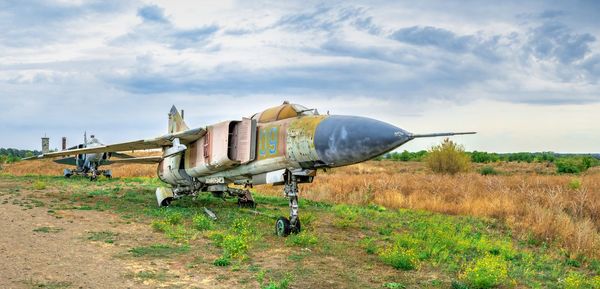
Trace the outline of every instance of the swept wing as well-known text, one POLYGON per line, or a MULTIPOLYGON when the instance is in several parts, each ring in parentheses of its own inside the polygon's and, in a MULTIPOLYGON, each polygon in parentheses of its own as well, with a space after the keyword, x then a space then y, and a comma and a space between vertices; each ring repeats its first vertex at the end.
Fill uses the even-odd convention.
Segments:
POLYGON ((133 141, 107 145, 102 145, 94 147, 68 150, 48 153, 25 159, 26 160, 45 158, 49 158, 67 156, 79 154, 128 151, 143 150, 154 149, 172 146, 175 139, 179 139, 180 144, 188 144, 197 140, 206 134, 206 130, 203 128, 198 128, 169 134, 163 136, 151 139, 133 141))

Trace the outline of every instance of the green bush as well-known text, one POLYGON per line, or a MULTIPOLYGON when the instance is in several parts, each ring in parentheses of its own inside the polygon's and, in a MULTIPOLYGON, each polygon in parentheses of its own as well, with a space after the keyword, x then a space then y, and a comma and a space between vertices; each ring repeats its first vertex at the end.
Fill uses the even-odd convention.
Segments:
POLYGON ((223 235, 223 238, 220 244, 223 249, 224 256, 232 258, 244 258, 247 252, 248 248, 248 244, 246 240, 243 236, 226 234, 227 235, 223 235))
POLYGON ((582 184, 580 179, 572 179, 569 183, 568 185, 570 189, 575 190, 577 190, 581 188, 582 184))
POLYGON ((394 282, 384 283, 384 287, 390 289, 403 289, 407 287, 403 284, 394 282))
POLYGON ((194 228, 199 231, 210 230, 212 229, 213 225, 213 221, 203 214, 198 214, 194 216, 192 220, 194 228))
POLYGON ((231 263, 231 261, 229 257, 225 256, 222 256, 218 258, 212 263, 216 266, 222 267, 229 266, 231 263))
POLYGON ((46 189, 46 183, 42 181, 37 181, 33 184, 33 188, 36 190, 42 190, 46 189))
POLYGON ((183 215, 179 212, 173 212, 175 213, 171 213, 166 216, 165 221, 173 225, 181 224, 183 220, 183 215))
POLYGON ((560 158, 554 163, 556 163, 557 171, 558 173, 571 174, 576 174, 582 172, 583 168, 581 164, 576 160, 578 159, 570 158, 560 158))
POLYGON ((480 174, 483 175, 496 175, 499 173, 491 166, 485 166, 480 169, 480 174))
POLYGON ((496 162, 500 160, 499 154, 495 153, 491 153, 474 151, 470 153, 471 161, 475 163, 485 163, 496 162))
POLYGON ((366 253, 371 255, 376 253, 377 251, 377 247, 374 239, 369 237, 364 237, 359 243, 362 248, 364 248, 366 253))
POLYGON ((416 269, 418 264, 418 259, 416 253, 411 249, 407 249, 397 246, 393 246, 395 247, 385 249, 379 252, 379 256, 382 261, 387 264, 397 269, 406 271, 416 269))
POLYGON ((436 173, 453 174, 466 171, 469 169, 470 163, 470 157, 464 152, 464 148, 461 146, 448 139, 446 139, 439 145, 432 147, 426 159, 428 165, 431 170, 436 173))
POLYGON ((170 224, 164 221, 160 220, 155 220, 151 222, 151 226, 153 229, 154 230, 158 232, 163 232, 167 231, 170 227, 170 224))
POLYGON ((478 289, 483 289, 495 287, 504 283, 508 280, 508 264, 501 256, 491 255, 487 255, 468 266, 462 276, 470 286, 469 288, 478 289))

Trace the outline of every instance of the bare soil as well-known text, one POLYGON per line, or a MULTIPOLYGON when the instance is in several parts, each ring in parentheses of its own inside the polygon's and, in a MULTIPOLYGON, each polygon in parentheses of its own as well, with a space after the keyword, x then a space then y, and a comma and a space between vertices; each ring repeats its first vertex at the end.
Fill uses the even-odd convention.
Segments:
POLYGON ((232 284, 220 279, 218 272, 198 271, 192 275, 178 262, 158 259, 130 258, 127 251, 134 247, 163 242, 168 243, 162 234, 152 232, 146 224, 127 221, 115 213, 90 210, 75 210, 53 211, 44 206, 36 207, 29 202, 31 197, 44 202, 51 202, 56 200, 44 198, 42 194, 28 191, 10 192, 18 183, 4 182, 0 183, 0 288, 230 288, 232 284), (114 241, 110 243, 90 240, 90 235, 94 232, 114 232, 114 241), (144 278, 145 274, 163 274, 165 280, 155 280, 158 278, 144 278))

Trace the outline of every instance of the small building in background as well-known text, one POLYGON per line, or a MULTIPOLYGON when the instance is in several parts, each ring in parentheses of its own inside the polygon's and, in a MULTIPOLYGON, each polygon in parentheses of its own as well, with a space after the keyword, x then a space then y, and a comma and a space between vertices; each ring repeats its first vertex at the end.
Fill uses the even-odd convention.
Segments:
POLYGON ((49 153, 49 138, 47 136, 43 136, 45 137, 42 137, 42 153, 49 153))

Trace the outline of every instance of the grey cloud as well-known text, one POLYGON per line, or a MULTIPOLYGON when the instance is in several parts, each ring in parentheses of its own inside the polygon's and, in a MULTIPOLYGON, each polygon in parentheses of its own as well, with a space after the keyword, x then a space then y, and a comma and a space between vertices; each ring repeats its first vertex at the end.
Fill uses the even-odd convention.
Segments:
POLYGON ((164 13, 164 9, 156 5, 148 5, 138 9, 137 15, 143 19, 145 21, 165 22, 169 22, 167 18, 165 17, 164 13))
MULTIPOLYGON (((219 31, 219 26, 213 24, 189 29, 185 29, 177 27, 164 15, 164 11, 160 7, 154 5, 150 5, 139 8, 137 15, 144 21, 128 33, 111 42, 117 45, 129 45, 133 43, 148 42, 155 42, 164 44, 174 49, 201 48, 206 48, 210 39, 215 33, 219 31)), ((215 49, 216 46, 211 48, 215 49)))
POLYGON ((539 59, 543 59, 556 60, 564 64, 568 64, 582 59, 591 51, 590 46, 596 39, 592 34, 586 33, 580 34, 574 33, 565 25, 556 21, 548 21, 537 27, 530 30, 529 34, 528 47, 532 55, 539 59))
POLYGON ((416 26, 405 28, 397 30, 390 35, 391 38, 398 41, 410 44, 422 46, 432 46, 455 52, 467 52, 473 45, 474 40, 472 36, 459 36, 449 30, 428 26, 424 27, 416 26))
POLYGON ((372 23, 370 19, 365 14, 365 8, 351 6, 339 8, 334 8, 329 6, 321 5, 315 8, 300 12, 288 14, 283 16, 273 25, 269 28, 277 28, 279 27, 287 29, 300 31, 313 30, 318 30, 326 32, 330 32, 341 27, 342 26, 347 23, 353 23, 358 27, 366 29, 378 30, 372 23))
POLYGON ((72 22, 87 19, 106 14, 114 14, 123 11, 133 3, 116 0, 101 1, 97 0, 87 1, 77 4, 54 1, 28 1, 8 0, 0 3, 0 30, 4 31, 0 35, 0 45, 15 47, 37 46, 67 40, 77 32, 75 27, 71 27, 72 22))

